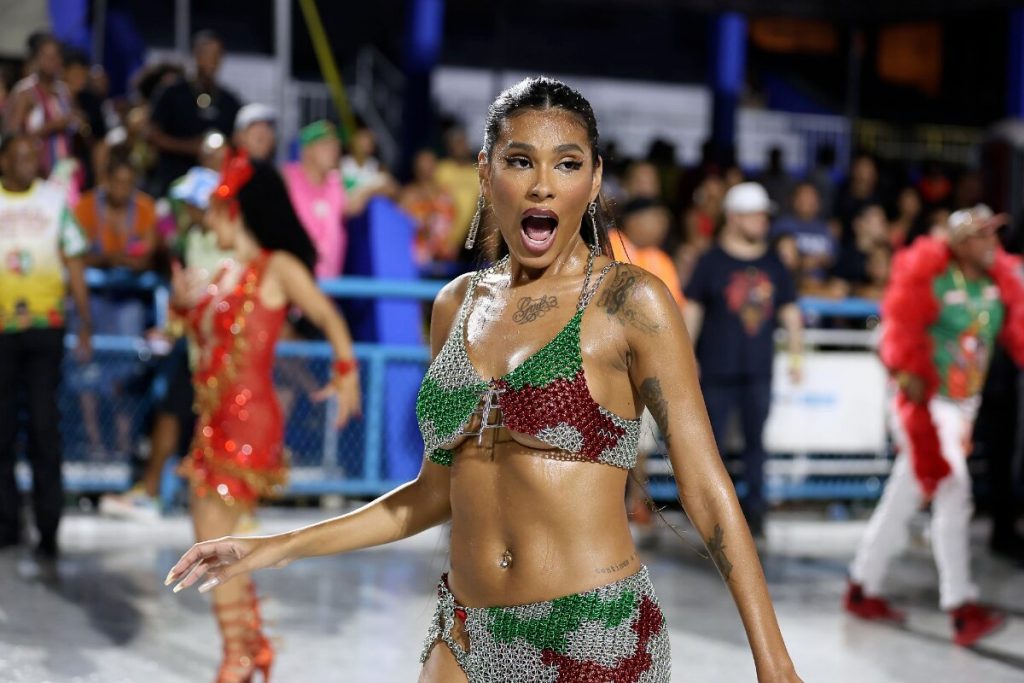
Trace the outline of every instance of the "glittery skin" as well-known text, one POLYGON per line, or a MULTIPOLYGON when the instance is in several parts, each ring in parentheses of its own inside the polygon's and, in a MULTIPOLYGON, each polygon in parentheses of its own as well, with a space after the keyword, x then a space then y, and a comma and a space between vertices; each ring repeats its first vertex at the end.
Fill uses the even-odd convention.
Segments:
POLYGON ((484 276, 505 266, 505 260, 473 275, 449 338, 428 369, 417 399, 416 411, 428 458, 439 465, 451 466, 453 453, 443 447, 463 436, 474 414, 478 414, 485 395, 495 396, 503 425, 512 431, 532 436, 565 453, 565 458, 608 464, 627 469, 635 464, 641 420, 620 418, 596 403, 591 396, 584 372, 580 339, 580 328, 585 310, 604 277, 615 264, 609 264, 599 275, 593 287, 589 287, 591 260, 576 313, 551 341, 503 377, 485 381, 475 372, 465 347, 465 323, 475 287, 484 276))
POLYGON ((189 314, 190 331, 202 351, 193 379, 196 391, 197 425, 189 456, 183 462, 181 471, 189 480, 195 495, 218 495, 225 503, 251 505, 261 496, 277 493, 285 483, 287 474, 283 453, 283 419, 272 381, 274 347, 285 318, 286 309, 269 310, 261 305, 257 290, 271 252, 263 252, 245 271, 232 291, 219 298, 216 283, 189 314))
POLYGON ((525 683, 544 682, 565 683, 614 682, 633 683, 662 683, 670 680, 670 652, 664 617, 659 606, 646 568, 642 568, 636 574, 598 589, 549 601, 512 607, 466 608, 459 605, 448 588, 446 575, 438 586, 439 601, 421 658, 425 662, 438 640, 449 647, 470 683, 525 683), (456 618, 461 621, 469 642, 468 651, 452 633, 456 618))

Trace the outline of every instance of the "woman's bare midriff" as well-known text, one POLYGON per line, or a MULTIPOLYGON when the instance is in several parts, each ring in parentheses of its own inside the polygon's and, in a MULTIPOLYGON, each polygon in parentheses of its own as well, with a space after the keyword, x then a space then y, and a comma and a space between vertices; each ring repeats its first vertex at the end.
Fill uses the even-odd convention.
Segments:
POLYGON ((466 607, 505 606, 544 601, 597 588, 633 574, 641 567, 627 522, 624 494, 627 471, 610 465, 561 459, 558 451, 534 449, 513 440, 507 429, 486 429, 482 445, 473 437, 456 448, 451 475, 451 570, 448 583, 456 599, 466 607))

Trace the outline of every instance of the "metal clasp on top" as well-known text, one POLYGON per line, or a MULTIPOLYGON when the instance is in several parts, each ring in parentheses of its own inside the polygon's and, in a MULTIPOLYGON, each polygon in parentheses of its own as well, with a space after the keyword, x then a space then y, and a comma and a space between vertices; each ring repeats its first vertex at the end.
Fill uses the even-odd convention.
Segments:
POLYGON ((490 429, 497 429, 503 426, 499 398, 506 390, 491 386, 480 394, 482 400, 472 414, 479 417, 478 427, 476 431, 461 431, 460 435, 477 437, 478 445, 482 445, 484 431, 490 429), (490 423, 492 414, 496 409, 498 413, 497 422, 490 423))

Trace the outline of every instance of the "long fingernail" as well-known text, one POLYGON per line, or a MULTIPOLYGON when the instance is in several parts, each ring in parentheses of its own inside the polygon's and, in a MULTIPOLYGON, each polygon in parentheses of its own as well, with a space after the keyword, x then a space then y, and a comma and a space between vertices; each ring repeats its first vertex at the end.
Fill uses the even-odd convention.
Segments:
POLYGON ((168 572, 163 585, 168 586, 173 582, 174 573, 173 569, 168 572))
POLYGON ((219 585, 221 579, 215 577, 208 580, 199 586, 198 592, 204 593, 219 585))
POLYGON ((176 594, 177 593, 184 589, 184 585, 183 582, 177 585, 173 588, 172 592, 176 594))

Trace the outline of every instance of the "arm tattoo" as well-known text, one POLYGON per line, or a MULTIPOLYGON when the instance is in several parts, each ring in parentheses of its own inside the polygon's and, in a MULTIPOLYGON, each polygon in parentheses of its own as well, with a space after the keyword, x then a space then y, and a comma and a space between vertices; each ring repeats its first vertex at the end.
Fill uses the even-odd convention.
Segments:
POLYGON ((640 397, 651 413, 660 431, 666 447, 671 448, 671 438, 668 420, 668 405, 662 390, 659 379, 655 377, 644 379, 639 388, 640 397))
POLYGON ((716 524, 714 530, 713 536, 708 538, 707 545, 711 558, 717 566, 724 580, 729 581, 733 566, 726 556, 725 551, 726 546, 724 544, 723 531, 720 525, 716 524))
POLYGON ((527 296, 520 299, 517 305, 517 309, 513 316, 513 321, 520 325, 531 322, 542 316, 551 309, 557 308, 557 298, 554 296, 542 296, 535 299, 527 296))
POLYGON ((614 279, 608 287, 604 289, 597 301, 597 305, 604 307, 605 311, 609 316, 613 316, 622 325, 628 324, 645 333, 652 334, 660 331, 660 325, 651 319, 635 307, 630 300, 640 279, 636 274, 625 268, 617 268, 614 279))

